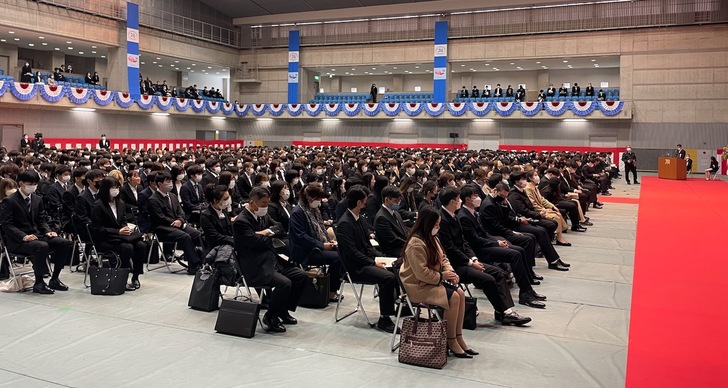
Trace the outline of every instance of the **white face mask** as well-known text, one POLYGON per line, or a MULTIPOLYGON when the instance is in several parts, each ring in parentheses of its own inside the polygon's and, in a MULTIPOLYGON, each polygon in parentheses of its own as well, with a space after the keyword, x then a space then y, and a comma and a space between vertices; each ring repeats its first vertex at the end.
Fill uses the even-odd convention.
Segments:
POLYGON ((201 182, 202 178, 202 174, 199 174, 195 175, 195 182, 201 182))
POLYGON ((437 235, 439 231, 439 227, 434 227, 431 232, 432 237, 437 235))
POLYGON ((70 167, 74 167, 76 163, 75 161, 69 161, 68 164, 70 167))
POLYGON ((414 175, 415 173, 415 169, 407 169, 407 173, 410 175, 414 175))
POLYGON ((11 189, 6 191, 6 197, 8 197, 16 193, 17 191, 17 189, 11 189))
POLYGON ((362 167, 361 169, 363 173, 366 173, 368 169, 367 167, 362 167))
POLYGON ((230 180, 232 181, 229 184, 229 188, 230 190, 234 189, 236 182, 234 180, 230 180))
POLYGON ((321 201, 319 200, 314 200, 316 201, 312 201, 310 205, 312 209, 313 208, 319 208, 321 204, 321 201))
POLYGON ((71 175, 62 175, 60 181, 60 182, 64 183, 64 184, 69 182, 71 177, 69 176, 71 175))
POLYGON ((473 205, 475 209, 479 208, 482 202, 481 198, 478 195, 473 201, 473 205))
POLYGON ((117 188, 114 188, 110 189, 110 196, 112 199, 116 198, 119 194, 120 190, 117 188))
POLYGON ((218 174, 221 172, 221 167, 219 166, 217 166, 212 169, 212 171, 213 173, 218 174))
POLYGON ((36 185, 26 185, 24 189, 23 188, 23 192, 26 196, 30 196, 31 194, 36 192, 38 186, 36 185))
POLYGON ((232 203, 232 201, 231 197, 228 197, 227 200, 223 201, 221 205, 222 209, 230 207, 232 203))
POLYGON ((167 184, 164 184, 163 187, 165 188, 164 192, 167 193, 171 192, 173 188, 173 184, 171 183, 167 184))
POLYGON ((280 196, 283 201, 287 201, 288 200, 290 196, 290 192, 287 190, 285 190, 281 192, 280 196))
POLYGON ((532 178, 533 183, 536 185, 538 185, 540 182, 540 177, 538 175, 534 175, 532 178))
POLYGON ((258 217, 262 217, 266 215, 268 211, 268 207, 259 207, 258 209, 254 214, 258 217))
POLYGON ((176 179, 178 182, 183 180, 184 178, 186 176, 181 174, 177 176, 176 179))
POLYGON ((270 186, 270 182, 268 181, 263 181, 262 183, 261 181, 261 186, 265 188, 269 188, 270 186))

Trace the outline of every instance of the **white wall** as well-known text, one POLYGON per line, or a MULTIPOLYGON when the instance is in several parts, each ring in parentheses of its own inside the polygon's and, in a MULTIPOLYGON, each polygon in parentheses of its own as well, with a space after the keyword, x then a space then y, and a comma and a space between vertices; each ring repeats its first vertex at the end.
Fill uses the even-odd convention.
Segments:
MULTIPOLYGON (((591 82, 597 91, 601 82, 609 82, 609 88, 620 88, 620 68, 596 68, 594 69, 585 69, 557 70, 549 71, 549 80, 557 87, 563 83, 577 83, 581 86, 582 90, 591 82)), ((548 85, 543 86, 548 88, 548 85)))

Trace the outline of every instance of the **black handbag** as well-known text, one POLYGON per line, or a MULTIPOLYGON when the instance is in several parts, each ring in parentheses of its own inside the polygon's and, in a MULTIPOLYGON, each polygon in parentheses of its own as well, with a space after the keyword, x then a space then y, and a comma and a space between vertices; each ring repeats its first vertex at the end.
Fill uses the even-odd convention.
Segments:
POLYGON ((89 270, 91 295, 119 295, 124 294, 126 290, 127 280, 131 269, 125 268, 120 268, 121 261, 116 253, 112 252, 108 252, 101 258, 101 267, 90 267, 89 270), (108 263, 110 267, 104 267, 104 261, 108 263))
MULTIPOLYGON (((219 310, 215 328, 216 331, 220 333, 250 338, 254 337, 257 325, 259 321, 260 304, 253 302, 250 298, 244 297, 236 297, 236 299, 223 299, 222 303, 219 310)), ((235 295, 240 295, 240 289, 237 289, 235 295)))
POLYGON ((477 316, 477 298, 470 297, 466 296, 464 303, 464 315, 463 328, 470 330, 475 330, 477 326, 476 322, 477 316))
POLYGON ((327 307, 330 301, 329 295, 330 289, 329 274, 321 271, 320 269, 315 269, 308 271, 308 276, 298 306, 310 308, 323 308, 327 307))
POLYGON ((196 310, 210 312, 218 309, 219 305, 220 293, 216 270, 207 266, 198 270, 193 281, 188 302, 188 306, 196 310))

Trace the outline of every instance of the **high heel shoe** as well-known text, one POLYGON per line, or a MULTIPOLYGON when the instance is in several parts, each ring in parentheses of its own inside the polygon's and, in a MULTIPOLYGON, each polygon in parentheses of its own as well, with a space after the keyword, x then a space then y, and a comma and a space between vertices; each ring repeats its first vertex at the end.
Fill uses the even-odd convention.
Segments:
MULTIPOLYGON (((471 348, 467 348, 469 349, 463 349, 465 353, 472 356, 479 355, 479 352, 478 352, 471 348)), ((462 337, 462 334, 457 334, 456 337, 462 337)))
MULTIPOLYGON (((452 350, 448 344, 448 352, 457 358, 473 358, 473 356, 465 352, 461 353, 457 353, 452 350)), ((456 341, 456 338, 447 338, 448 341, 456 341)))

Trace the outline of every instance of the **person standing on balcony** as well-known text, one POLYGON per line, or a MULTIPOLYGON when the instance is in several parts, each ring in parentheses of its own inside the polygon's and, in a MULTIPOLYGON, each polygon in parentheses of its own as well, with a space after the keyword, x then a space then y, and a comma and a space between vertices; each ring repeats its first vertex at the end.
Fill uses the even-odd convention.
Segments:
POLYGON ((377 98, 378 90, 376 86, 377 85, 373 83, 370 90, 370 94, 371 102, 373 103, 377 103, 377 98))

